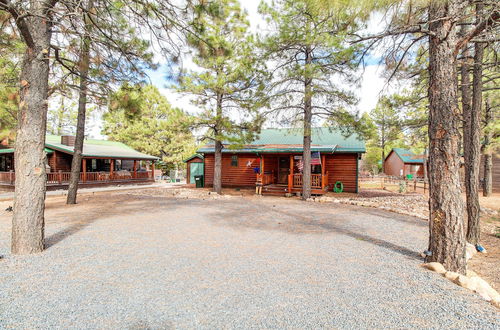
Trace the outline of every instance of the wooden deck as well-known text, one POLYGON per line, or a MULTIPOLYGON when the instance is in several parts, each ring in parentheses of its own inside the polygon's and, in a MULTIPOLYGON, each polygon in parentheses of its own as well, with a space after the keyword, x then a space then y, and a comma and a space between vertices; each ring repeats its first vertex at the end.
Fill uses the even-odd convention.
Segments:
MULTIPOLYGON (((112 172, 81 172, 80 174, 79 187, 91 187, 115 185, 130 184, 142 184, 152 182, 154 181, 153 171, 132 172, 124 171, 116 171, 112 172)), ((47 190, 68 189, 70 177, 70 172, 64 172, 60 171, 47 173, 47 190)), ((15 184, 15 172, 0 172, 0 188, 7 190, 14 190, 15 184)))

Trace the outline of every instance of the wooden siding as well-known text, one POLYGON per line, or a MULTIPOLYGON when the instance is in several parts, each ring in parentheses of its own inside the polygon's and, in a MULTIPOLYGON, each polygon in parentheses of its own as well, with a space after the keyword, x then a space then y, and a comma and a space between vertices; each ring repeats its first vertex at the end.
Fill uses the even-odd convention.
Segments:
POLYGON ((60 171, 67 172, 71 171, 71 167, 72 155, 67 154, 60 152, 54 150, 54 152, 48 156, 48 163, 51 169, 51 172, 55 172, 60 171))
POLYGON ((389 155, 386 158, 384 162, 384 172, 386 175, 393 176, 400 176, 401 170, 403 169, 404 165, 403 161, 399 157, 395 152, 391 151, 389 155))
MULTIPOLYGON (((223 154, 222 163, 222 185, 226 187, 255 187, 256 177, 253 168, 259 167, 260 162, 260 158, 254 154, 238 154, 238 167, 231 166, 231 154, 223 154), (246 165, 250 162, 251 166, 246 165)), ((333 185, 338 181, 343 182, 345 192, 357 192, 357 159, 358 155, 354 153, 348 154, 340 154, 326 155, 326 169, 329 173, 328 181, 330 185, 330 190, 333 189, 333 185)), ((205 186, 213 186, 214 154, 205 154, 205 186)), ((265 155, 265 161, 264 166, 265 172, 272 171, 277 175, 279 157, 290 157, 289 153, 282 155, 265 155)))
POLYGON ((344 191, 353 193, 357 192, 357 160, 358 155, 354 153, 355 154, 340 154, 326 155, 326 170, 329 174, 328 176, 329 190, 332 190, 335 183, 338 181, 342 182, 344 187, 344 191))
MULTIPOLYGON (((222 185, 228 187, 255 187, 256 175, 253 168, 260 166, 260 157, 254 154, 237 154, 238 158, 238 166, 231 166, 231 158, 232 154, 228 154, 224 153, 222 159, 222 185), (251 166, 247 166, 250 161, 251 166)), ((214 162, 214 154, 205 154, 205 165, 204 169, 205 173, 205 186, 213 186, 214 162)))
POLYGON ((193 163, 203 163, 203 159, 197 158, 199 157, 195 157, 186 162, 186 183, 188 184, 194 184, 194 182, 192 183, 190 181, 190 164, 193 163))
POLYGON ((386 158, 384 164, 384 173, 389 176, 401 176, 401 170, 403 170, 403 176, 410 174, 422 177, 424 176, 424 171, 423 164, 404 163, 401 159, 395 152, 391 151, 389 155, 386 158), (417 166, 416 171, 414 166, 417 166))

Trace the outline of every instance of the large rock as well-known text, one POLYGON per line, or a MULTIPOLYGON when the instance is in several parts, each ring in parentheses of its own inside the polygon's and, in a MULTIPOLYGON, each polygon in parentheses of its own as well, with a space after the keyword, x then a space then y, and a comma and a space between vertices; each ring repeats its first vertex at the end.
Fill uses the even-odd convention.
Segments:
POLYGON ((435 262, 429 262, 431 263, 426 263, 422 264, 422 267, 435 272, 439 274, 444 274, 447 272, 443 265, 441 263, 435 262))
POLYGON ((467 243, 466 246, 466 260, 468 260, 472 258, 477 252, 476 247, 473 245, 469 243, 467 243))
POLYGON ((472 291, 475 291, 477 287, 477 278, 479 277, 474 277, 470 278, 466 276, 462 275, 459 275, 454 281, 456 284, 460 286, 468 289, 472 291))
POLYGON ((474 278, 476 282, 476 286, 474 290, 475 291, 482 296, 485 300, 490 301, 500 301, 500 294, 487 283, 486 281, 479 277, 472 277, 474 278))
POLYGON ((461 275, 455 272, 447 271, 444 275, 448 280, 453 281, 461 275))

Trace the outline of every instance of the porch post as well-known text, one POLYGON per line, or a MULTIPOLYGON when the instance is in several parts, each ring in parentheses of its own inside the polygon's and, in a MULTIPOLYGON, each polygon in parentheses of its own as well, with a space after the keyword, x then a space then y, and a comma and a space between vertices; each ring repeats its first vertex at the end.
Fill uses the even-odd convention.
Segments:
POLYGON ((154 174, 155 170, 155 162, 153 159, 151 163, 152 173, 152 179, 154 182, 155 178, 154 174))
POLYGON ((109 177, 111 181, 113 178, 115 164, 115 160, 114 159, 110 159, 110 175, 109 177))
POLYGON ((290 170, 288 178, 288 193, 291 193, 292 187, 293 189, 293 185, 294 167, 294 156, 292 155, 290 155, 290 170))
POLYGON ((326 164, 325 159, 326 161, 326 157, 323 153, 323 155, 321 155, 321 189, 324 190, 325 184, 325 170, 326 164))
POLYGON ((133 178, 136 179, 137 177, 137 160, 134 160, 133 167, 133 178))
POLYGON ((86 158, 83 158, 82 161, 83 177, 82 181, 85 183, 87 181, 86 168, 86 158))
POLYGON ((264 182, 265 164, 265 158, 263 154, 262 156, 261 167, 261 171, 260 180, 261 180, 260 184, 258 188, 258 195, 262 195, 262 187, 264 182))

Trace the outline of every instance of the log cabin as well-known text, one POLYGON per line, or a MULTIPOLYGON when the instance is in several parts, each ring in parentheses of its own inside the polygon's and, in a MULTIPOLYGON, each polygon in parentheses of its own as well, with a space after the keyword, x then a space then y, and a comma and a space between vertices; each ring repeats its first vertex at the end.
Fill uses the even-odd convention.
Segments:
POLYGON ((386 175, 400 177, 406 177, 407 175, 411 175, 415 177, 424 177, 424 156, 415 154, 411 151, 407 149, 399 148, 393 148, 385 159, 384 162, 384 172, 386 175))
MULTIPOLYGON (((303 131, 299 129, 263 129, 256 140, 247 145, 235 147, 225 143, 222 152, 222 187, 256 187, 256 191, 265 195, 285 195, 291 193, 301 194, 302 188, 302 177, 303 131)), ((346 137, 334 129, 326 127, 322 128, 313 128, 311 151, 312 155, 311 174, 312 194, 321 195, 333 189, 335 184, 340 187, 340 182, 345 192, 357 193, 359 172, 358 161, 366 150, 364 142, 355 134, 346 137)), ((188 173, 192 173, 196 167, 197 172, 203 174, 205 186, 209 187, 213 185, 215 159, 214 154, 214 144, 203 146, 197 151, 198 155, 186 160, 188 173)), ((188 183, 194 183, 192 178, 188 175, 188 183)))
MULTIPOLYGON (((141 153, 120 142, 91 139, 85 139, 82 157, 82 164, 80 176, 80 186, 85 187, 138 183, 146 183, 154 181, 154 168, 157 157, 141 153)), ((45 143, 47 183, 47 190, 68 189, 75 137, 66 135, 65 136, 47 135, 45 143)), ((15 188, 15 163, 14 158, 15 150, 4 146, 0 151, 0 187, 10 191, 15 188)))

